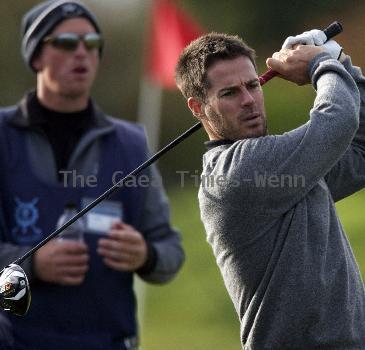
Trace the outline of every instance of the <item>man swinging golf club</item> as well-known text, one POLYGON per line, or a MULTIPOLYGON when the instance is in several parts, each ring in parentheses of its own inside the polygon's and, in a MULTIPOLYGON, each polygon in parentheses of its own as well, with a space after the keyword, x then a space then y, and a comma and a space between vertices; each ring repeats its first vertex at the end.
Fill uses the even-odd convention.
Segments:
POLYGON ((254 51, 237 36, 213 33, 202 36, 187 46, 181 55, 176 71, 176 81, 192 113, 203 125, 210 139, 203 160, 202 181, 199 192, 201 217, 227 289, 237 311, 241 324, 241 340, 243 348, 249 350, 276 349, 365 349, 365 292, 359 269, 337 215, 334 203, 365 187, 365 79, 359 68, 353 66, 349 56, 341 54, 342 48, 334 41, 325 42, 327 37, 322 31, 314 30, 286 39, 282 49, 267 60, 267 65, 285 79, 300 85, 311 83, 316 91, 316 98, 307 123, 282 135, 268 135, 263 93, 258 80, 254 51), (258 183, 254 178, 261 175, 271 178, 267 183, 258 183))

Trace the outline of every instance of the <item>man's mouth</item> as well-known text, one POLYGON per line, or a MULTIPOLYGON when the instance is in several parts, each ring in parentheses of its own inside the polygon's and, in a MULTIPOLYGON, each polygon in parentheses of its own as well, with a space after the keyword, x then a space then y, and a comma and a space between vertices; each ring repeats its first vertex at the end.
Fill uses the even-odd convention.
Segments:
POLYGON ((87 68, 83 66, 78 66, 80 67, 75 67, 72 71, 73 73, 78 74, 86 74, 88 73, 88 69, 87 68))
POLYGON ((249 121, 254 120, 260 117, 260 113, 259 113, 255 112, 257 113, 252 113, 243 117, 242 120, 245 121, 249 121))

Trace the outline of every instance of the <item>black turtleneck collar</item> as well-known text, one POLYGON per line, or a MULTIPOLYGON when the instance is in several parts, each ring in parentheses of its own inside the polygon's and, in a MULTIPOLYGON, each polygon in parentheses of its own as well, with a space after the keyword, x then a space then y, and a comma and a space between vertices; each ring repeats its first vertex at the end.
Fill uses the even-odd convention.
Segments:
POLYGON ((36 93, 32 92, 29 96, 27 100, 27 107, 29 119, 29 126, 37 127, 38 126, 43 127, 47 125, 61 126, 68 125, 74 129, 78 130, 82 129, 86 130, 92 126, 94 121, 93 112, 93 108, 90 100, 86 108, 80 111, 74 112, 59 112, 48 108, 42 105, 38 99, 36 93))
POLYGON ((77 112, 65 113, 52 110, 47 108, 40 103, 34 91, 28 95, 26 102, 27 118, 28 128, 37 132, 41 133, 47 137, 53 150, 58 171, 66 169, 70 158, 73 151, 83 135, 87 131, 93 127, 96 123, 94 110, 91 101, 85 109, 77 112))

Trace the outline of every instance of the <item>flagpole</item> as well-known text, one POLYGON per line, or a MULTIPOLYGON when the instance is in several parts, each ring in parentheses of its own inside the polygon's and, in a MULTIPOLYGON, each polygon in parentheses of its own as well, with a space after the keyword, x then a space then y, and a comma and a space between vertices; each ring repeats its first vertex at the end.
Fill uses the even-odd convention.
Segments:
MULTIPOLYGON (((175 1, 167 0, 147 0, 145 10, 145 22, 148 27, 145 26, 143 43, 144 53, 138 101, 138 122, 145 126, 146 132, 148 137, 149 147, 152 153, 156 153, 159 148, 159 142, 161 126, 161 115, 163 92, 163 88, 171 89, 176 87, 174 79, 174 69, 181 51, 190 41, 201 35, 203 31, 197 23, 188 14, 178 7, 175 1)), ((135 278, 135 287, 138 303, 138 318, 141 324, 140 329, 142 328, 144 318, 146 294, 146 286, 140 279, 135 278)))
MULTIPOLYGON (((142 124, 145 128, 148 140, 149 150, 154 154, 157 150, 159 145, 161 104, 162 94, 162 88, 151 82, 149 78, 145 73, 146 57, 142 56, 142 66, 140 82, 137 111, 137 121, 142 124)), ((137 317, 139 324, 139 334, 141 334, 144 326, 146 298, 146 283, 135 274, 134 275, 134 286, 137 302, 137 317)), ((145 26, 143 33, 142 51, 145 56, 145 49, 147 46, 147 30, 149 25, 150 15, 153 4, 153 0, 146 1, 144 19, 145 17, 144 23, 147 23, 147 27, 145 26)), ((142 342, 141 346, 141 350, 144 348, 142 342)))
MULTIPOLYGON (((138 101, 138 122, 142 124, 145 128, 148 139, 149 148, 152 154, 156 153, 159 148, 160 127, 162 99, 162 88, 158 85, 153 83, 149 77, 144 75, 140 81, 140 87, 138 101)), ((134 281, 138 307, 137 307, 139 323, 139 331, 141 335, 144 324, 146 298, 147 291, 146 284, 137 276, 134 281)), ((141 348, 143 350, 143 342, 141 348)))
POLYGON ((153 83, 149 77, 145 76, 141 78, 139 95, 138 104, 138 121, 145 126, 147 135, 148 137, 149 147, 152 153, 156 153, 159 148, 159 142, 161 123, 162 90, 162 88, 158 85, 153 83))

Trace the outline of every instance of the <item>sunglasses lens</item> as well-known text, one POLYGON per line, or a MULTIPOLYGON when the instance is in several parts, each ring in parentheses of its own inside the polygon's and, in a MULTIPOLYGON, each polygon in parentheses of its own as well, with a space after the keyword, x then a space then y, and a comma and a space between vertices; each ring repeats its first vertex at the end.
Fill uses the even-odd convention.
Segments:
POLYGON ((100 35, 96 33, 91 33, 85 35, 83 40, 86 48, 89 50, 95 49, 99 49, 102 47, 103 43, 102 39, 100 35))
POLYGON ((78 36, 77 35, 65 34, 61 34, 53 39, 51 42, 54 47, 57 48, 69 51, 75 50, 76 49, 78 45, 80 40, 78 36))
POLYGON ((64 50, 68 51, 72 51, 76 50, 81 40, 83 42, 87 50, 100 49, 103 45, 103 40, 100 34, 96 33, 91 33, 83 35, 85 36, 80 36, 76 34, 72 33, 62 33, 53 37, 49 37, 45 39, 45 42, 49 42, 53 47, 64 50))

